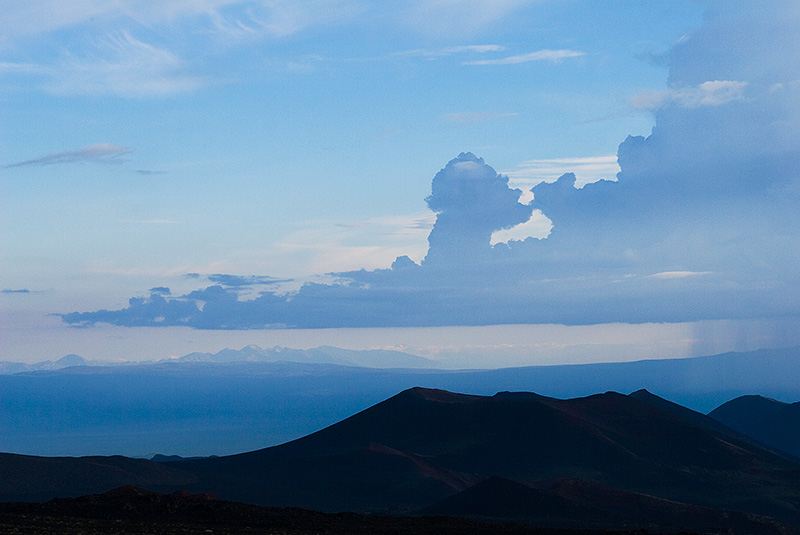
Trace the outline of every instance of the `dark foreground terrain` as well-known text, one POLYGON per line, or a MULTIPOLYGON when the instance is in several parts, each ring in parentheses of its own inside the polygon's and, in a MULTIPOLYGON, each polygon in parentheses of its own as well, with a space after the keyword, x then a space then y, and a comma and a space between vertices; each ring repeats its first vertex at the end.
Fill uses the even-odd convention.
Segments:
POLYGON ((165 495, 131 487, 124 487, 102 494, 66 499, 55 499, 46 503, 0 503, 0 533, 33 535, 46 534, 74 535, 107 534, 145 535, 242 534, 270 534, 293 535, 320 534, 354 534, 486 535, 493 534, 526 535, 612 535, 655 533, 642 530, 630 531, 568 530, 539 529, 517 524, 485 523, 471 520, 438 516, 410 517, 371 516, 348 513, 327 514, 295 508, 270 508, 223 501, 206 494, 193 495, 181 492, 165 495))
POLYGON ((563 401, 527 392, 501 392, 491 397, 413 387, 332 426, 283 445, 230 456, 157 462, 123 457, 40 457, 0 454, 0 502, 48 502, 1 507, 3 518, 12 518, 0 533, 69 533, 73 522, 89 522, 74 533, 147 533, 152 527, 152 533, 248 533, 382 533, 593 533, 585 530, 714 533, 757 535, 782 535, 800 530, 800 463, 796 457, 766 446, 713 419, 642 390, 626 396, 613 392, 563 401), (128 485, 150 491, 101 494, 128 485), (69 525, 46 527, 68 519, 69 525), (209 500, 207 492, 225 501, 209 500))

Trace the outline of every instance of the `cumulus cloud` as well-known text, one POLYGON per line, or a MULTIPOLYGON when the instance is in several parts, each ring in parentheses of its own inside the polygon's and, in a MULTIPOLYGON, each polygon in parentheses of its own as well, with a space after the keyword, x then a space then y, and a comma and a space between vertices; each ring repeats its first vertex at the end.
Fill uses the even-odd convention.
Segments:
POLYGON ((491 250, 488 246, 492 233, 498 230, 510 228, 525 222, 530 218, 532 211, 529 207, 518 202, 521 192, 508 188, 508 177, 499 174, 485 162, 471 153, 463 153, 435 175, 432 184, 432 193, 426 200, 429 208, 437 214, 437 219, 428 237, 429 247, 424 263, 458 264, 468 261, 478 262, 487 259, 491 250))
POLYGON ((152 294, 166 295, 170 295, 171 294, 171 290, 167 287, 153 287, 148 291, 152 294))
MULTIPOLYGON (((307 283, 291 296, 264 291, 252 300, 234 286, 216 285, 167 299, 157 293, 134 299, 122 310, 65 314, 63 320, 76 326, 104 322, 122 325, 187 325, 197 328, 227 328, 476 325, 512 323, 550 323, 659 322, 800 316, 800 174, 800 85, 792 82, 800 79, 800 39, 796 38, 800 9, 788 1, 771 10, 746 2, 715 3, 702 28, 678 44, 668 55, 670 70, 668 91, 694 87, 702 96, 670 96, 672 103, 655 108, 656 125, 649 136, 628 137, 618 146, 616 179, 582 183, 573 171, 535 184, 527 193, 472 153, 461 153, 434 176, 427 204, 437 217, 428 236, 428 252, 419 263, 401 254, 389 268, 335 272, 328 283, 307 283), (553 225, 546 237, 520 234, 534 225, 539 217, 553 225), (702 85, 709 81, 736 81, 738 85, 702 85)), ((613 166, 610 158, 591 164, 613 166)))
POLYGON ((119 164, 124 161, 123 156, 132 152, 131 148, 109 144, 97 144, 87 146, 80 149, 50 154, 33 159, 10 164, 4 167, 9 168, 27 166, 40 166, 57 164, 89 162, 107 164, 119 164))

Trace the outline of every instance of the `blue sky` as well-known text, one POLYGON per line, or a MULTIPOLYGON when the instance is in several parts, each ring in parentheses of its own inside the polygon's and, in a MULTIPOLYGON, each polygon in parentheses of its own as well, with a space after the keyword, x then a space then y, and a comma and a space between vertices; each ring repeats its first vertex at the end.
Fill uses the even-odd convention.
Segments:
POLYGON ((11 0, 0 5, 0 204, 0 297, 7 341, 45 334, 58 342, 24 353, 21 343, 5 342, 4 360, 32 360, 76 352, 74 324, 101 349, 105 322, 141 332, 174 326, 237 329, 230 346, 264 328, 416 328, 521 324, 617 325, 773 320, 783 325, 797 317, 798 179, 798 9, 793 2, 608 1, 551 0, 261 1, 64 2, 11 0))

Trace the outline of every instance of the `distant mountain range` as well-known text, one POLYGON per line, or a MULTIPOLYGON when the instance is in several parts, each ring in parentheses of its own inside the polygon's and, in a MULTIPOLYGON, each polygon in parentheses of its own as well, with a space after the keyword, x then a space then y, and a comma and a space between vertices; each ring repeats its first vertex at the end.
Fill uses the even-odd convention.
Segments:
MULTIPOLYGON (((393 352, 356 352, 325 347, 312 350, 250 348, 187 356, 186 360, 172 359, 145 365, 82 366, 0 375, 0 451, 41 455, 121 454, 149 458, 156 454, 191 456, 222 455, 282 443, 321 429, 410 387, 421 386, 488 396, 502 390, 533 391, 555 398, 570 398, 608 391, 629 393, 642 388, 704 414, 737 397, 756 394, 786 402, 800 401, 800 347, 682 359, 582 365, 536 366, 490 370, 442 370, 404 366, 383 368, 312 362, 288 362, 287 358, 367 360, 391 366, 418 359, 393 352)), ((78 357, 70 357, 64 363, 80 364, 78 357)))
POLYGON ((224 349, 216 353, 191 353, 175 360, 179 362, 207 362, 222 363, 245 362, 287 362, 331 364, 372 368, 437 368, 439 364, 432 360, 404 352, 389 350, 351 350, 327 346, 323 346, 306 350, 277 347, 269 349, 264 349, 254 345, 250 345, 238 350, 224 349))
POLYGON ((318 510, 405 514, 440 514, 522 522, 543 527, 743 533, 789 533, 800 526, 800 464, 795 458, 762 446, 710 418, 641 390, 627 396, 612 392, 563 401, 527 392, 501 392, 492 396, 464 395, 436 389, 411 388, 336 424, 289 443, 238 455, 157 463, 120 457, 50 458, 0 454, 0 500, 42 500, 102 492, 128 483, 160 492, 212 493, 222 499, 263 505, 300 507, 318 510))
POLYGON ((22 363, 18 362, 0 361, 0 374, 11 374, 47 370, 56 370, 76 366, 85 366, 89 364, 85 359, 75 354, 69 354, 55 361, 49 360, 31 364, 22 363))
POLYGON ((278 346, 266 349, 253 345, 249 345, 239 350, 226 348, 216 353, 194 352, 175 359, 164 359, 157 361, 132 361, 118 362, 94 360, 89 361, 75 354, 67 355, 55 361, 49 360, 31 364, 16 362, 0 361, 0 374, 12 374, 37 371, 49 371, 81 366, 101 366, 106 367, 129 366, 144 366, 174 362, 200 362, 226 364, 242 362, 289 362, 331 364, 372 368, 435 368, 439 365, 433 360, 403 352, 390 350, 351 350, 327 346, 323 346, 306 350, 286 348, 278 346))
POLYGON ((484 394, 504 389, 533 390, 555 397, 573 397, 605 390, 628 392, 644 388, 696 410, 706 412, 736 397, 744 395, 761 395, 783 401, 800 400, 800 347, 769 349, 740 353, 733 352, 710 356, 675 359, 642 360, 633 362, 534 366, 478 370, 444 370, 436 361, 403 352, 387 350, 350 350, 326 346, 306 350, 277 347, 266 349, 251 345, 238 350, 224 349, 216 353, 191 353, 182 357, 157 361, 112 363, 101 361, 88 361, 77 355, 68 355, 54 362, 46 361, 34 364, 0 362, 0 376, 30 372, 97 373, 185 374, 210 373, 209 368, 173 365, 200 364, 215 365, 214 373, 220 375, 265 374, 267 364, 275 364, 269 373, 293 375, 298 368, 281 363, 303 364, 305 373, 342 375, 351 372, 359 376, 362 371, 342 369, 334 371, 334 366, 392 370, 397 370, 400 381, 383 393, 388 394, 416 384, 484 394), (401 381, 409 376, 409 370, 417 370, 428 380, 401 381), (325 365, 312 372, 314 365, 325 365), (75 369, 88 366, 94 369, 75 369))

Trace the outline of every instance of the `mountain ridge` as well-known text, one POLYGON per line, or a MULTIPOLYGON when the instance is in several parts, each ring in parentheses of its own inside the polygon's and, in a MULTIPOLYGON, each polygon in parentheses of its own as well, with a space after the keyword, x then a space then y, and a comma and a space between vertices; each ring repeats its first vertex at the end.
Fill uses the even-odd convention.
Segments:
POLYGON ((149 491, 208 493, 230 501, 282 507, 299 507, 327 512, 348 511, 376 514, 413 514, 450 503, 452 513, 477 499, 487 505, 482 515, 499 520, 514 518, 529 504, 551 504, 533 509, 527 521, 538 523, 552 505, 552 526, 574 527, 566 521, 572 513, 584 527, 615 529, 635 527, 696 530, 718 523, 736 533, 785 533, 763 517, 800 527, 800 464, 793 458, 740 439, 738 435, 707 416, 682 408, 640 390, 629 396, 613 392, 562 400, 528 392, 499 392, 490 397, 446 391, 415 386, 316 432, 278 446, 228 456, 155 462, 118 457, 58 458, 0 455, 0 496, 4 500, 75 496, 108 490, 128 478, 149 491), (504 497, 522 488, 526 486, 514 511, 504 497), (616 509, 605 495, 614 495, 627 506, 616 509), (64 477, 84 472, 92 477, 64 477))
MULTIPOLYGON (((137 371, 169 364, 214 364, 222 374, 226 365, 242 365, 246 363, 278 363, 294 359, 296 364, 358 367, 375 370, 384 369, 402 372, 413 370, 439 378, 437 384, 425 381, 427 386, 487 394, 489 389, 532 390, 554 397, 575 397, 602 390, 629 392, 643 388, 701 412, 708 412, 725 402, 742 395, 758 394, 785 401, 800 400, 800 346, 775 349, 766 349, 742 353, 731 352, 715 355, 670 359, 644 359, 632 362, 544 365, 489 369, 445 369, 437 362, 406 353, 386 350, 347 350, 326 346, 305 350, 282 348, 262 349, 257 346, 246 346, 239 350, 225 349, 215 353, 191 353, 183 357, 156 361, 115 363, 95 361, 84 361, 89 365, 85 372, 110 373, 137 371)), ((56 369, 51 361, 32 365, 0 361, 0 377, 21 373, 34 373, 33 367, 39 367, 39 372, 66 373, 73 371, 71 367, 56 369)), ((413 383, 396 384, 396 391, 413 385, 413 383)), ((192 374, 192 368, 170 368, 173 373, 178 369, 192 374)), ((235 373, 245 372, 247 367, 239 367, 235 373)))
POLYGON ((788 403, 757 395, 740 396, 727 402, 710 412, 709 416, 734 429, 763 443, 792 455, 800 459, 800 402, 788 403))
MULTIPOLYGON (((297 463, 338 457, 353 460, 368 454, 391 451, 411 455, 451 474, 477 474, 496 475, 523 482, 557 476, 591 478, 621 490, 650 494, 683 502, 689 497, 701 506, 718 507, 723 499, 728 505, 759 501, 753 498, 777 483, 767 483, 769 477, 741 476, 740 487, 733 491, 713 475, 741 471, 742 461, 770 473, 792 472, 792 496, 800 492, 800 465, 776 453, 742 441, 733 434, 724 434, 717 430, 718 423, 698 413, 696 419, 707 419, 706 427, 633 397, 610 392, 566 401, 534 395, 467 396, 420 388, 408 390, 326 429, 280 446, 212 460, 186 461, 186 465, 214 479, 214 471, 222 467, 227 474, 243 474, 254 467, 264 469, 277 463, 297 463), (536 425, 534 430, 518 426, 523 420, 536 425)), ((387 491, 380 481, 361 480, 364 485, 374 484, 370 498, 387 491)), ((318 465, 308 479, 320 485, 322 465, 318 465)), ((423 478, 417 482, 428 486, 427 492, 436 494, 431 478, 423 478)), ((323 510, 336 504, 324 500, 310 505, 323 510)), ((267 468, 270 479, 280 480, 281 474, 267 468)), ((784 511, 789 517, 799 512, 784 511)), ((764 503, 764 511, 773 505, 764 503)))
POLYGON ((30 364, 0 360, 0 375, 42 371, 55 371, 78 366, 105 367, 137 367, 158 365, 168 363, 207 363, 226 364, 248 362, 289 362, 315 364, 329 364, 382 369, 387 368, 409 368, 414 369, 437 368, 438 364, 434 361, 423 357, 404 352, 382 349, 352 350, 328 346, 321 346, 309 349, 296 349, 279 346, 264 348, 251 344, 238 350, 225 348, 215 353, 203 352, 193 352, 177 358, 170 358, 153 361, 125 361, 121 362, 98 360, 87 360, 77 354, 69 354, 55 361, 47 360, 30 364))
POLYGON ((397 368, 387 369, 294 362, 165 362, 143 366, 84 366, 0 376, 0 451, 45 455, 122 454, 148 458, 157 453, 180 455, 186 457, 217 455, 248 451, 304 436, 415 385, 480 395, 491 395, 501 390, 532 391, 555 398, 573 398, 610 390, 627 393, 643 388, 675 403, 703 413, 743 394, 760 394, 784 401, 800 401, 800 348, 669 361, 529 367, 491 370, 448 370, 397 368), (177 426, 183 430, 180 439, 172 432, 177 426))

